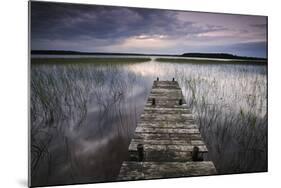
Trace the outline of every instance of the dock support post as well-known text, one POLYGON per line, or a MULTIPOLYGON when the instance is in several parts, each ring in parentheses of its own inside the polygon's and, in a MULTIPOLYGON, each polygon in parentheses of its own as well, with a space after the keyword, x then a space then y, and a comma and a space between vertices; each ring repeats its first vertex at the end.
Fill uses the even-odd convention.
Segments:
POLYGON ((156 102, 155 98, 152 98, 152 105, 155 105, 156 103, 156 102))
POLYGON ((203 161, 203 156, 201 156, 199 152, 199 148, 196 146, 193 147, 192 156, 192 161, 203 161))
POLYGON ((138 159, 139 161, 143 161, 144 154, 143 153, 144 147, 143 149, 143 144, 138 144, 137 147, 138 155, 138 159))
POLYGON ((182 101, 183 103, 182 99, 179 99, 179 105, 182 105, 182 101))

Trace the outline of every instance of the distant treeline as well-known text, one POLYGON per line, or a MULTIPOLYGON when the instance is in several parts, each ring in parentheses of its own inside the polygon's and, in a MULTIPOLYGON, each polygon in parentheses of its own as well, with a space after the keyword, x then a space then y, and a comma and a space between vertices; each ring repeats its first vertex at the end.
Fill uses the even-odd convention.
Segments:
POLYGON ((127 64, 144 62, 152 60, 148 57, 113 57, 109 58, 97 57, 93 57, 73 58, 58 58, 54 57, 56 58, 31 58, 31 64, 35 65, 36 64, 72 64, 91 63, 98 64, 127 64))
POLYGON ((224 53, 185 53, 180 56, 185 57, 190 57, 207 58, 211 58, 228 59, 235 59, 252 60, 266 60, 266 58, 250 57, 244 56, 240 56, 224 53))
POLYGON ((164 57, 166 58, 156 58, 156 61, 161 62, 173 63, 172 62, 178 63, 182 63, 201 64, 234 64, 253 65, 266 65, 268 61, 264 60, 260 60, 246 59, 227 59, 227 60, 211 58, 199 59, 200 58, 195 59, 183 58, 170 58, 164 57))
POLYGON ((167 54, 151 54, 131 53, 117 53, 97 52, 84 52, 74 51, 54 50, 33 50, 32 49, 31 54, 44 55, 114 55, 119 56, 117 55, 124 56, 166 56, 181 57, 185 57, 204 58, 212 58, 227 59, 231 59, 258 60, 266 60, 266 58, 250 57, 244 56, 240 56, 224 53, 185 53, 181 55, 179 55, 173 54, 175 55, 167 54))
POLYGON ((54 50, 33 50, 32 49, 31 54, 44 55, 112 55, 129 56, 177 56, 179 55, 174 55, 156 54, 150 54, 132 53, 117 53, 99 52, 86 52, 72 51, 54 50))

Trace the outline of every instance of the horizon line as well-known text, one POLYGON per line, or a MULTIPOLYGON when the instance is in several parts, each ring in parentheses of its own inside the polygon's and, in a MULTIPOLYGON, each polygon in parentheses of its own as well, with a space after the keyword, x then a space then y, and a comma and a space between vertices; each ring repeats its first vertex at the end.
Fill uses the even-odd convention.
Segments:
MULTIPOLYGON (((268 59, 268 57, 254 56, 246 56, 229 53, 223 52, 189 52, 174 54, 176 53, 171 54, 167 53, 147 53, 129 52, 106 52, 94 51, 96 52, 90 51, 84 51, 66 50, 41 50, 35 49, 37 50, 31 49, 30 48, 31 55, 33 51, 34 52, 64 52, 74 53, 87 54, 125 54, 144 55, 150 55, 169 56, 184 56, 182 55, 187 54, 200 55, 198 54, 207 55, 230 55, 236 57, 253 58, 264 59, 268 59)), ((53 54, 48 54, 51 55, 53 54)), ((41 53, 37 53, 39 54, 41 53)), ((54 53, 53 55, 55 55, 54 53)))

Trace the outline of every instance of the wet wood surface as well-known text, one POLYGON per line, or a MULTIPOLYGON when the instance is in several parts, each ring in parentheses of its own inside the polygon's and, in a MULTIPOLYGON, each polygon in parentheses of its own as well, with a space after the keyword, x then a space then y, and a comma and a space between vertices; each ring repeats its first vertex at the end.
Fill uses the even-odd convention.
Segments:
POLYGON ((208 150, 201 136, 198 126, 195 124, 194 117, 190 109, 187 108, 186 103, 183 97, 181 89, 177 81, 154 81, 151 92, 146 104, 143 112, 138 122, 133 139, 132 139, 128 149, 129 155, 129 160, 123 162, 119 173, 118 180, 132 180, 143 179, 166 178, 175 177, 209 175, 216 174, 216 170, 212 161, 205 161, 208 150))
POLYGON ((122 167, 120 173, 119 180, 127 180, 150 179, 167 178, 184 177, 199 176, 206 175, 212 175, 216 173, 214 165, 211 161, 193 162, 194 161, 180 162, 141 162, 127 161, 122 164, 122 167))

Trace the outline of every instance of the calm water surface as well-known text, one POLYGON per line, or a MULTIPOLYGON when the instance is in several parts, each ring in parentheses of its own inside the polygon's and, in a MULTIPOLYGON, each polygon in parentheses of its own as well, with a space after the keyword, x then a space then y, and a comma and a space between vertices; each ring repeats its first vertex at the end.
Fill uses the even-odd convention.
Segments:
POLYGON ((209 159, 213 160, 219 173, 230 173, 267 171, 267 67, 254 65, 212 64, 163 63, 157 62, 153 56, 151 61, 140 63, 116 64, 97 65, 93 64, 52 64, 32 65, 31 70, 31 147, 32 185, 45 185, 113 181, 118 174, 122 161, 127 159, 127 149, 137 124, 138 118, 142 112, 154 80, 158 77, 162 80, 170 80, 174 77, 179 82, 188 105, 192 109, 201 132, 209 150, 209 159))

